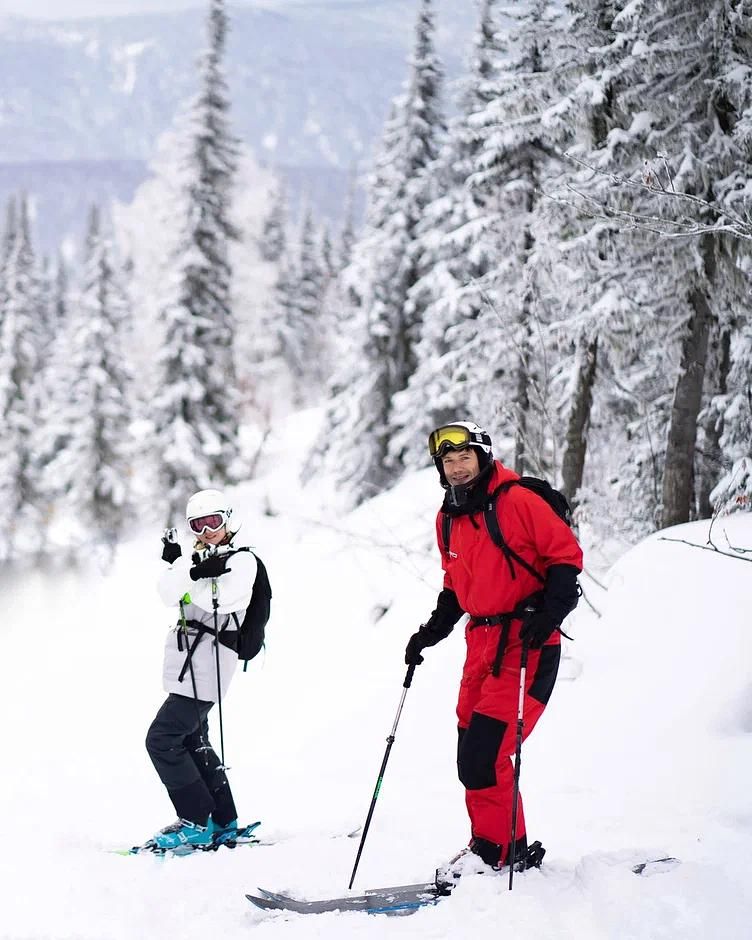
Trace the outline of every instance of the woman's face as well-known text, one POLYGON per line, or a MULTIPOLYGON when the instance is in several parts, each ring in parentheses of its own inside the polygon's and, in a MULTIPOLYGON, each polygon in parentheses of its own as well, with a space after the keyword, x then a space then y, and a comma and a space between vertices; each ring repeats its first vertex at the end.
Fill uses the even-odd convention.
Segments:
POLYGON ((227 534, 225 525, 221 527, 221 528, 213 532, 206 530, 200 535, 196 536, 199 541, 205 545, 210 545, 214 546, 218 545, 223 541, 227 534))

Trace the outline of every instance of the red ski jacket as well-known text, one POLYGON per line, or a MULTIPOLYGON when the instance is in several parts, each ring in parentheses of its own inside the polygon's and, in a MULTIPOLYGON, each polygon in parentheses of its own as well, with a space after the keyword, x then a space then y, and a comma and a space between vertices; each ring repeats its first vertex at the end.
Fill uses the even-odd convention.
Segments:
MULTIPOLYGON (((450 554, 445 554, 442 533, 442 515, 439 511, 436 522, 437 538, 445 572, 444 586, 454 591, 463 610, 473 617, 485 617, 511 611, 532 593, 541 590, 542 584, 520 565, 512 560, 513 577, 502 550, 494 544, 487 530, 482 512, 452 518, 450 554)), ((569 565, 581 570, 583 557, 579 544, 570 528, 540 496, 520 486, 512 486, 497 496, 496 511, 502 533, 509 546, 545 578, 547 567, 554 565, 569 565)), ((496 460, 488 486, 489 493, 504 482, 519 479, 519 475, 496 460)))

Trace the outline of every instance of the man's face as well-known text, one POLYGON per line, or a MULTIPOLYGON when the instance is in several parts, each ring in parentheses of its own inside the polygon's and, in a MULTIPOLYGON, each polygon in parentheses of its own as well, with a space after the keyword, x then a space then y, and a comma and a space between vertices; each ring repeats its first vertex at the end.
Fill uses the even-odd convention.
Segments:
POLYGON ((453 486, 466 484, 475 478, 480 472, 478 456, 474 448, 468 447, 461 450, 448 450, 442 458, 442 466, 448 483, 453 486))

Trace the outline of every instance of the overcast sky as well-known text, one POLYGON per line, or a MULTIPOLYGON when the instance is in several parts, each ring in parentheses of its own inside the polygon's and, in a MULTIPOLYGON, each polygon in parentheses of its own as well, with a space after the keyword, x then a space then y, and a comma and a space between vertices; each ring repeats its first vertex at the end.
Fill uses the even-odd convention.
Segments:
MULTIPOLYGON (((203 7, 206 0, 0 0, 0 15, 8 14, 47 19, 60 19, 84 16, 96 16, 176 10, 192 7, 203 7)), ((267 6, 280 8, 292 3, 300 3, 302 0, 246 0, 247 5, 267 6)))

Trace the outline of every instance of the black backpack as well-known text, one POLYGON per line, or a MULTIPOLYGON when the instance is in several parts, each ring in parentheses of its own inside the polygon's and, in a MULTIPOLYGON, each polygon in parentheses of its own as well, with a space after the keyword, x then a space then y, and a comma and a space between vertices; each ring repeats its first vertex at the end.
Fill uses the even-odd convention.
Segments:
POLYGON ((246 546, 236 551, 250 551, 257 560, 257 570, 250 602, 242 622, 235 613, 231 614, 236 626, 236 631, 224 631, 225 634, 232 634, 232 648, 236 650, 239 659, 244 661, 244 672, 247 667, 247 663, 259 653, 265 642, 265 628, 270 616, 270 611, 272 592, 266 568, 261 559, 246 546))
MULTIPOLYGON (((535 493, 551 507, 558 517, 571 527, 572 521, 572 513, 571 508, 564 494, 552 487, 546 480, 527 476, 498 485, 489 496, 483 511, 487 530, 494 544, 502 550, 509 566, 512 579, 516 578, 513 561, 520 565, 543 584, 546 578, 542 575, 510 547, 504 538, 500 528, 496 511, 496 503, 500 494, 514 485, 519 485, 535 493)), ((449 555, 449 548, 452 520, 449 514, 444 513, 442 519, 442 537, 444 553, 449 555)))

